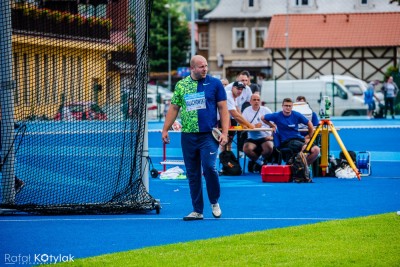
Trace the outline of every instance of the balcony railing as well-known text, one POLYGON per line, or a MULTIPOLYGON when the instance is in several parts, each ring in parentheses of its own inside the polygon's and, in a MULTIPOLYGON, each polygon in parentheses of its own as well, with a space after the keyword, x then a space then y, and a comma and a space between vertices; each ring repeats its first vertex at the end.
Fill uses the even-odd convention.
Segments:
POLYGON ((110 36, 111 20, 92 18, 85 18, 81 16, 68 13, 62 13, 58 11, 42 10, 44 9, 12 8, 12 26, 13 30, 19 30, 37 33, 51 34, 63 36, 79 37, 101 39, 109 40, 110 36))

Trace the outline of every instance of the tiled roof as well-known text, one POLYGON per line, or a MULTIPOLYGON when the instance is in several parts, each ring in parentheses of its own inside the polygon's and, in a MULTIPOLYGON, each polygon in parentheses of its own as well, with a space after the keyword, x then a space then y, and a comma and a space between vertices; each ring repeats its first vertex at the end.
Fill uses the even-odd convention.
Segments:
MULTIPOLYGON (((288 46, 291 48, 301 48, 346 47, 377 47, 400 46, 400 12, 396 12, 388 13, 355 13, 347 14, 343 13, 331 14, 301 14, 297 15, 293 14, 288 16, 288 46)), ((285 33, 287 15, 275 15, 272 18, 264 48, 286 48, 286 43, 285 33)))

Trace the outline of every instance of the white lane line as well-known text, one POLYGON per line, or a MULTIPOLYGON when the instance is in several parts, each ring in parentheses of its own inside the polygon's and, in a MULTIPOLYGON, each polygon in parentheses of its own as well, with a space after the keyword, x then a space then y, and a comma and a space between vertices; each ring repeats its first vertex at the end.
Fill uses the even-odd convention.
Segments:
MULTIPOLYGON (((161 220, 159 221, 168 220, 182 220, 182 216, 177 218, 86 218, 88 219, 77 218, 65 219, 67 218, 51 219, 29 219, 25 220, 21 219, 11 219, 1 220, 0 218, 0 223, 5 222, 50 222, 55 221, 53 222, 62 221, 144 221, 148 220, 153 221, 161 220)), ((250 220, 254 221, 261 220, 259 221, 288 220, 309 220, 316 221, 337 220, 346 219, 344 218, 306 218, 302 217, 298 218, 270 218, 260 217, 256 218, 250 217, 235 217, 237 218, 231 217, 233 218, 221 218, 217 219, 211 218, 204 218, 204 220, 250 220)))

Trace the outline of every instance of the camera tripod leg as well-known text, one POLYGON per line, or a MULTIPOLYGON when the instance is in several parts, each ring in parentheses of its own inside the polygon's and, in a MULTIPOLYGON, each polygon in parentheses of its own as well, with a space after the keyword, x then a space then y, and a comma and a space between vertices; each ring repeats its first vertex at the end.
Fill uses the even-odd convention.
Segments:
POLYGON ((304 151, 305 153, 309 153, 312 146, 316 138, 320 132, 322 128, 323 124, 321 122, 314 132, 313 135, 307 145, 304 151))
POLYGON ((311 139, 307 145, 304 152, 309 153, 312 146, 318 134, 321 134, 321 162, 320 166, 322 171, 324 177, 326 173, 326 168, 328 167, 329 139, 329 129, 333 133, 338 143, 350 166, 353 170, 360 181, 361 174, 355 165, 341 139, 334 126, 331 121, 327 119, 324 119, 320 121, 319 125, 316 130, 315 130, 311 139))
POLYGON ((326 126, 322 128, 321 133, 321 145, 320 143, 321 148, 320 152, 321 156, 321 160, 320 165, 323 177, 324 176, 326 175, 326 171, 328 167, 328 163, 329 145, 329 130, 326 126))
POLYGON ((361 179, 361 174, 355 165, 347 150, 342 141, 335 128, 331 122, 329 122, 329 124, 331 128, 331 130, 335 137, 343 153, 351 168, 352 168, 356 175, 359 180, 361 179))

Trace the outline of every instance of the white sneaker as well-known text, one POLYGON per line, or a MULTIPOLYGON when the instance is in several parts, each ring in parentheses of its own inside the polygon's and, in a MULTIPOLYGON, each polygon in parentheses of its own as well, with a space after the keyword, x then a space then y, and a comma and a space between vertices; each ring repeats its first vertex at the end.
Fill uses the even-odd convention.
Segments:
POLYGON ((214 204, 211 205, 212 209, 212 213, 215 218, 220 218, 222 213, 222 212, 218 203, 214 204))
POLYGON ((336 169, 335 172, 335 176, 338 178, 345 178, 347 174, 347 172, 342 168, 340 167, 336 169))
POLYGON ((338 168, 335 172, 335 176, 338 178, 340 178, 351 179, 356 178, 356 175, 354 171, 348 166, 346 166, 342 168, 338 168))
POLYGON ((203 220, 203 214, 196 212, 191 212, 190 214, 184 217, 183 218, 184 221, 199 220, 203 220))
POLYGON ((347 177, 345 178, 357 178, 356 174, 353 169, 349 166, 346 167, 347 177))

